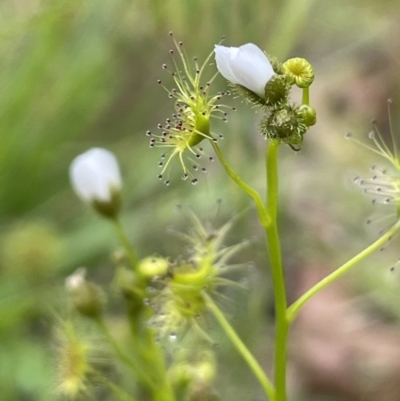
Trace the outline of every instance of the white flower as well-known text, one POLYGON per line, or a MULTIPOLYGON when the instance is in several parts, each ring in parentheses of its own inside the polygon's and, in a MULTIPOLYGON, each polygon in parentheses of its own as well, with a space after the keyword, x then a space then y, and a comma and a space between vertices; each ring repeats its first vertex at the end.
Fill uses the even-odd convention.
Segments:
POLYGON ((215 45, 215 51, 217 67, 222 76, 234 84, 240 85, 252 91, 262 98, 265 98, 265 87, 269 80, 273 77, 274 73, 272 66, 264 52, 254 44, 250 43, 237 47, 228 47, 215 45))
POLYGON ((119 207, 119 195, 122 185, 118 163, 115 157, 110 151, 100 148, 93 148, 76 157, 72 162, 70 166, 70 180, 73 188, 78 197, 85 202, 92 204, 100 213, 111 216, 119 207))

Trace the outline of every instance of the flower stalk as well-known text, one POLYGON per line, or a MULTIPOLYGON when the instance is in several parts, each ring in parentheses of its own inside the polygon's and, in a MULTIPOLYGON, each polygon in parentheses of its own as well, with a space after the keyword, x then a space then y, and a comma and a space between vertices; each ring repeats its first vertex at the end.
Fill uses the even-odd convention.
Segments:
POLYGON ((286 347, 289 324, 286 317, 286 295, 284 274, 283 270, 277 222, 278 192, 278 170, 277 165, 280 142, 277 140, 272 140, 268 143, 266 158, 267 182, 267 202, 265 207, 263 204, 260 195, 243 181, 239 177, 232 169, 226 160, 216 144, 212 144, 221 163, 232 180, 243 190, 252 197, 255 202, 258 212, 261 224, 265 230, 270 259, 273 282, 275 310, 276 315, 275 356, 275 381, 277 401, 286 401, 286 347))
POLYGON ((278 153, 280 142, 276 140, 272 140, 268 143, 266 155, 267 195, 266 212, 270 219, 270 224, 264 227, 266 235, 272 274, 276 320, 275 339, 275 383, 277 394, 276 401, 286 401, 286 356, 287 338, 289 327, 286 317, 286 309, 287 305, 284 273, 282 261, 280 242, 277 223, 278 203, 278 153))
POLYGON ((217 143, 211 141, 214 150, 219 160, 227 173, 232 180, 248 195, 252 198, 256 206, 260 220, 263 226, 269 225, 269 217, 266 212, 264 207, 263 202, 259 193, 242 180, 239 176, 231 167, 225 158, 217 143))
POLYGON ((115 231, 116 235, 125 251, 130 263, 132 268, 135 270, 139 260, 133 248, 119 219, 115 218, 111 220, 115 231))
POLYGON ((400 229, 400 220, 398 220, 391 228, 372 244, 338 268, 311 288, 289 307, 287 311, 287 319, 290 323, 294 320, 299 312, 305 304, 322 290, 341 277, 374 252, 378 250, 386 243, 393 238, 393 236, 399 233, 400 229))
POLYGON ((267 398, 271 401, 275 401, 275 390, 273 385, 267 377, 263 370, 252 354, 244 344, 223 314, 211 298, 206 293, 202 293, 208 308, 213 314, 238 352, 246 362, 252 371, 262 387, 267 398))

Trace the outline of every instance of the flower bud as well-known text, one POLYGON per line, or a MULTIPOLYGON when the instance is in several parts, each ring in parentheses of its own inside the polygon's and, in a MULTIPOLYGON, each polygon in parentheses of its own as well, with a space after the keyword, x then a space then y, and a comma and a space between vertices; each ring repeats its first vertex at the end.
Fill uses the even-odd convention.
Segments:
POLYGON ((295 108, 287 104, 286 106, 270 112, 262 119, 260 126, 261 133, 269 139, 278 139, 287 144, 292 145, 302 145, 303 137, 308 128, 295 108))
POLYGON ((287 99, 290 90, 290 86, 286 80, 285 76, 280 75, 276 75, 270 80, 269 80, 265 87, 265 93, 264 97, 266 106, 271 106, 273 107, 279 105, 287 99))
POLYGON ((216 377, 216 362, 213 354, 208 351, 202 351, 199 355, 195 355, 197 360, 193 360, 193 355, 190 361, 186 358, 173 365, 168 372, 170 378, 174 386, 180 387, 184 387, 190 384, 199 385, 208 385, 212 384, 216 377))
POLYGON ((295 84, 300 88, 308 88, 312 83, 314 79, 314 71, 311 65, 306 59, 302 58, 293 58, 286 61, 283 65, 283 70, 288 80, 292 85, 295 84))
POLYGON ((308 105, 302 105, 298 108, 297 112, 300 116, 301 119, 303 123, 309 127, 315 125, 317 120, 316 110, 312 107, 308 105))
POLYGON ((116 274, 114 280, 115 285, 122 294, 126 302, 127 311, 131 317, 136 316, 143 310, 144 305, 143 301, 145 296, 145 289, 146 283, 139 279, 137 275, 130 269, 122 267, 117 269, 116 274))
POLYGON ((98 318, 101 314, 104 302, 104 295, 100 287, 92 283, 86 281, 86 268, 79 268, 71 275, 66 278, 65 282, 65 286, 68 292, 74 306, 79 313, 87 317, 98 318))
POLYGON ((150 279, 158 276, 162 276, 166 274, 168 270, 169 265, 167 260, 163 258, 159 257, 149 257, 142 259, 139 263, 137 270, 142 277, 150 279))
POLYGON ((211 352, 204 351, 201 356, 201 360, 199 362, 196 366, 196 374, 199 380, 203 381, 202 382, 210 384, 215 380, 217 373, 216 368, 217 370, 216 362, 214 356, 211 352))
POLYGON ((172 366, 168 372, 169 380, 173 383, 174 387, 183 388, 187 387, 193 379, 192 364, 185 362, 181 362, 172 366))
POLYGON ((217 45, 215 47, 215 52, 217 67, 222 76, 232 83, 246 88, 264 99, 265 95, 265 87, 269 80, 273 77, 274 73, 273 67, 264 52, 254 44, 250 43, 237 47, 228 47, 217 45))
POLYGON ((70 181, 75 192, 81 200, 91 205, 102 215, 109 218, 115 218, 119 211, 121 202, 120 195, 122 185, 118 163, 114 155, 106 149, 98 148, 93 148, 76 157, 70 165, 70 181))

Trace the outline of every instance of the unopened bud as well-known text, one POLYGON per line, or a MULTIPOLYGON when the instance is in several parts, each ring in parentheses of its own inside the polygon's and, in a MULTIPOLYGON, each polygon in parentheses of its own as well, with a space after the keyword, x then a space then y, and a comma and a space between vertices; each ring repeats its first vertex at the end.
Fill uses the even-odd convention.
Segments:
POLYGON ((169 264, 167 260, 163 258, 159 257, 148 257, 141 260, 138 265, 138 272, 142 277, 147 278, 153 278, 158 276, 162 276, 166 274, 168 270, 169 264))
POLYGON ((312 107, 308 105, 301 105, 297 110, 298 113, 303 123, 308 126, 312 126, 316 124, 317 118, 316 110, 312 107))
POLYGON ((261 122, 260 127, 261 133, 269 139, 278 139, 285 143, 298 146, 302 144, 303 136, 308 127, 303 122, 296 109, 288 105, 286 106, 274 111, 265 116, 261 122))
POLYGON ((186 362, 182 362, 175 365, 170 369, 168 373, 170 381, 172 382, 174 386, 182 389, 189 385, 193 379, 193 375, 192 366, 186 362))
POLYGON ((104 294, 100 287, 92 283, 86 281, 86 268, 78 268, 73 274, 66 278, 65 285, 73 305, 79 313, 87 317, 96 318, 101 315, 104 303, 104 294))
POLYGON ((196 375, 198 379, 205 383, 210 384, 215 380, 216 376, 216 362, 214 357, 212 353, 208 352, 204 352, 201 360, 196 366, 196 375))
POLYGON ((293 58, 286 61, 283 65, 283 69, 286 76, 288 80, 292 85, 295 84, 300 88, 305 88, 309 87, 312 83, 314 79, 314 71, 311 65, 306 59, 302 58, 293 58))
POLYGON ((287 81, 285 76, 279 75, 274 75, 268 82, 265 87, 265 104, 268 106, 276 106, 282 102, 287 101, 288 93, 289 95, 290 86, 287 81))
POLYGON ((115 157, 110 151, 100 148, 93 148, 76 157, 71 164, 70 169, 70 178, 73 189, 80 199, 89 204, 99 213, 105 217, 111 218, 115 218, 120 210, 121 200, 121 191, 122 185, 118 163, 115 157))
POLYGON ((128 311, 131 316, 137 315, 143 308, 144 304, 145 290, 146 283, 139 279, 137 275, 130 269, 119 267, 116 273, 114 282, 116 286, 121 292, 125 299, 128 311))

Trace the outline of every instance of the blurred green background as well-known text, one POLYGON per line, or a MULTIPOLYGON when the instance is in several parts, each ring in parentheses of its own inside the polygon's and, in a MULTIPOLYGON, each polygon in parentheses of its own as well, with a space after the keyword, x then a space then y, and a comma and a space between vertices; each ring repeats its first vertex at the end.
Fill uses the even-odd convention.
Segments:
MULTIPOLYGON (((106 283, 112 275, 109 254, 118 247, 110 227, 77 200, 69 186, 68 165, 75 156, 93 146, 106 147, 117 154, 124 177, 124 200, 123 223, 141 257, 154 253, 175 256, 182 252, 181 243, 166 230, 171 225, 186 231, 187 221, 174 209, 177 204, 187 205, 203 220, 216 218, 217 225, 248 206, 250 201, 227 178, 217 162, 206 166, 209 170, 196 187, 180 180, 178 170, 171 172, 171 185, 167 187, 157 179, 159 151, 149 149, 145 133, 170 116, 174 106, 156 82, 160 78, 171 88, 170 78, 160 66, 169 60, 169 50, 173 45, 168 33, 172 29, 176 38, 184 42, 188 54, 204 59, 224 34, 229 47, 252 42, 283 60, 296 56, 306 57, 315 67, 316 78, 311 90, 311 103, 318 111, 318 123, 307 135, 302 151, 295 155, 288 147, 281 150, 282 245, 287 268, 289 293, 295 294, 298 273, 310 266, 330 270, 358 251, 376 237, 378 229, 366 230, 364 222, 372 212, 371 203, 352 186, 351 179, 379 160, 356 144, 342 139, 347 130, 366 139, 372 117, 377 119, 384 135, 389 133, 386 98, 393 97, 392 116, 394 131, 400 133, 399 93, 400 85, 400 6, 397 0, 314 1, 310 0, 130 0, 3 0, 0 4, 0 390, 2 401, 35 401, 59 399, 54 391, 56 363, 53 342, 54 315, 65 310, 64 278, 78 267, 85 264, 99 282, 106 283), (223 200, 218 213, 217 199, 223 200)), ((249 211, 235 228, 228 240, 234 243, 245 238, 255 238, 254 243, 239 259, 255 261, 257 279, 251 281, 255 289, 249 304, 236 310, 238 331, 259 350, 258 359, 267 358, 272 307, 261 231, 258 227, 254 211, 249 211)), ((215 124, 213 131, 225 133, 221 146, 234 167, 250 183, 262 191, 264 183, 263 158, 264 141, 257 133, 258 115, 238 99, 227 99, 230 105, 238 107, 238 112, 230 113, 228 124, 215 124)), ((349 293, 365 298, 365 304, 396 326, 400 316, 399 277, 395 274, 388 279, 387 270, 399 256, 396 244, 349 275, 349 293)), ((228 386, 234 376, 245 370, 239 358, 234 359, 238 369, 224 370, 223 349, 220 370, 224 399, 259 399, 249 395, 258 384, 243 378, 243 386, 228 386)), ((328 400, 358 400, 357 396, 320 390, 291 378, 292 400, 328 400)), ((213 86, 216 91, 226 88, 224 80, 219 77, 213 86)), ((248 296, 241 294, 237 301, 249 302, 248 296)))

